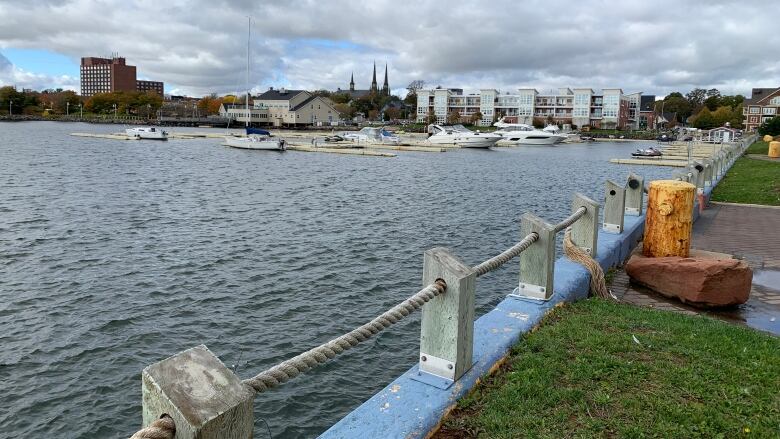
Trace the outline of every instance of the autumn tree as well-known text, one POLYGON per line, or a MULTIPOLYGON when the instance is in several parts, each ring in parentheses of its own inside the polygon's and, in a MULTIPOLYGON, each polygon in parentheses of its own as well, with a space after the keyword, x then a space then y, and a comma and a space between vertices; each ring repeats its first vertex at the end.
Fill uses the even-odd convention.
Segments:
POLYGON ((433 109, 429 109, 426 120, 427 120, 427 123, 432 124, 437 122, 437 117, 433 109))
POLYGON ((483 116, 481 112, 477 111, 471 115, 470 122, 474 125, 478 124, 482 119, 483 116))
POLYGON ((400 109, 396 107, 388 107, 385 111, 385 115, 387 120, 395 120, 399 118, 400 114, 400 109))
POLYGON ((456 109, 455 111, 451 111, 447 116, 447 123, 453 125, 451 124, 456 124, 460 123, 460 114, 456 109))

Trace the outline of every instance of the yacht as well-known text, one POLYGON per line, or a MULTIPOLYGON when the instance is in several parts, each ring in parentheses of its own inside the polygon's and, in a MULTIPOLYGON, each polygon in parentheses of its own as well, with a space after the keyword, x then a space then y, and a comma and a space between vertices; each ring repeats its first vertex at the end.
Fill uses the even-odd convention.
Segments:
POLYGON ((503 138, 500 135, 492 133, 482 133, 478 131, 474 132, 467 129, 462 125, 445 126, 443 125, 433 124, 428 127, 429 131, 432 135, 427 140, 428 143, 438 145, 444 144, 447 145, 456 145, 465 148, 490 148, 503 138))
POLYGON ((246 137, 225 137, 225 141, 224 145, 231 147, 240 149, 261 150, 268 150, 283 151, 286 149, 284 140, 280 138, 272 136, 270 132, 262 129, 246 127, 246 137))
POLYGON ((167 140, 169 134, 165 131, 159 130, 154 127, 135 127, 133 128, 129 128, 125 130, 127 136, 143 139, 167 140))
POLYGON ((341 134, 340 137, 349 140, 355 141, 358 143, 381 144, 398 145, 400 144, 400 138, 392 133, 388 132, 383 128, 369 127, 365 127, 357 132, 346 132, 341 134))
POLYGON ((501 122, 497 122, 494 126, 499 126, 500 129, 494 132, 501 136, 506 141, 522 145, 553 145, 561 142, 566 139, 566 136, 543 130, 536 129, 532 126, 524 124, 510 124, 501 122))

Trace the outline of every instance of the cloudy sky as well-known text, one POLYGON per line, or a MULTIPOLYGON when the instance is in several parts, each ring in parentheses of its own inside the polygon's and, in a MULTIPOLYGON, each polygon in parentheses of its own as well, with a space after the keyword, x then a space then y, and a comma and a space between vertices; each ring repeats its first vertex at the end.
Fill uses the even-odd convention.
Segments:
POLYGON ((626 92, 641 91, 660 95, 700 87, 715 87, 724 92, 748 94, 752 87, 780 87, 780 32, 776 32, 780 3, 775 0, 731 1, 720 0, 586 1, 447 1, 365 0, 361 1, 165 0, 0 0, 0 84, 37 89, 58 87, 79 90, 79 57, 119 54, 138 67, 138 78, 165 81, 167 93, 201 96, 214 92, 222 94, 243 89, 246 58, 247 16, 252 17, 251 84, 256 92, 272 86, 310 89, 346 87, 353 71, 358 88, 369 87, 373 60, 377 62, 381 84, 384 65, 388 62, 391 88, 402 96, 408 83, 419 78, 429 86, 461 87, 470 90, 489 87, 505 91, 532 86, 543 92, 558 87, 622 87, 626 92))

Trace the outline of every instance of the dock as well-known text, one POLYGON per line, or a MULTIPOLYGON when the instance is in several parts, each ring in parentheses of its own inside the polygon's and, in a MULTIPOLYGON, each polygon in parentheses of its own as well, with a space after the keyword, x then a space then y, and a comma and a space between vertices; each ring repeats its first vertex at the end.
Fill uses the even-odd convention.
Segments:
POLYGON ((609 162, 617 164, 640 165, 653 165, 658 166, 681 167, 686 167, 688 163, 687 160, 670 160, 661 158, 657 159, 647 158, 638 159, 634 158, 635 159, 610 159, 609 162))
POLYGON ((338 148, 316 147, 292 144, 288 144, 287 149, 293 151, 307 152, 328 153, 369 156, 380 157, 396 157, 396 154, 371 150, 363 148, 338 148))
POLYGON ((122 134, 106 134, 84 133, 70 133, 71 136, 81 137, 98 138, 118 140, 139 140, 139 138, 134 136, 129 136, 122 134))

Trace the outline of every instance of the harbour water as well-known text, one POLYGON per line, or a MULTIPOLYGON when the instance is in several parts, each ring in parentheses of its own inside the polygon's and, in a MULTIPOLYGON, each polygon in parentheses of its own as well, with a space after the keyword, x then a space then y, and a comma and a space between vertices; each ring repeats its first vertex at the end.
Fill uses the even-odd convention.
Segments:
MULTIPOLYGON (((70 132, 115 132, 120 127, 46 122, 0 123, 0 389, 0 437, 124 438, 141 426, 140 372, 146 366, 195 345, 205 344, 243 379, 365 322, 420 289, 423 250, 444 245, 473 265, 511 246, 519 237, 519 215, 530 211, 555 223, 568 215, 572 193, 577 190, 601 201, 605 178, 622 182, 630 170, 651 179, 670 177, 672 168, 608 164, 608 158, 625 156, 649 144, 601 142, 550 147, 523 147, 429 153, 401 152, 395 159, 291 152, 282 153, 245 151, 221 147, 218 139, 126 141, 69 137, 70 132)), ((311 437, 323 431, 417 361, 419 318, 410 318, 331 363, 256 398, 256 438, 266 437, 265 419, 275 438, 311 437)), ((504 297, 517 283, 517 266, 511 265, 478 280, 476 313, 483 314, 504 297)))

